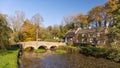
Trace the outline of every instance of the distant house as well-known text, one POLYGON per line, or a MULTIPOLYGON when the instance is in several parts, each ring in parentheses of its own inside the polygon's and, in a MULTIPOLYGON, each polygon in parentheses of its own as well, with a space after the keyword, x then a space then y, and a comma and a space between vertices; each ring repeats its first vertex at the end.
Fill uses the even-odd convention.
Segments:
POLYGON ((83 44, 83 43, 95 45, 103 45, 107 44, 108 38, 108 29, 104 27, 99 27, 95 28, 89 28, 83 29, 79 28, 71 30, 70 30, 66 33, 65 40, 66 38, 66 43, 69 45, 74 45, 72 44, 78 43, 83 44))
POLYGON ((75 34, 75 32, 71 30, 67 32, 65 36, 65 42, 69 45, 73 45, 75 34))

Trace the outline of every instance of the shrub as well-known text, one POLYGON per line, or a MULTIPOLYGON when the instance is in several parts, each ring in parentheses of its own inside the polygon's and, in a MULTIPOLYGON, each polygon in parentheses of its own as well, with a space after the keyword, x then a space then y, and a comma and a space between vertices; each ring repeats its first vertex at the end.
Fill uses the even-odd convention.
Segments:
POLYGON ((116 62, 120 62, 120 51, 112 49, 110 50, 109 50, 107 54, 107 58, 111 60, 116 62))
POLYGON ((104 48, 100 48, 92 47, 92 49, 91 47, 92 51, 97 52, 105 52, 107 50, 104 48))
POLYGON ((87 56, 91 54, 92 52, 91 48, 87 47, 82 47, 84 46, 80 47, 81 49, 80 53, 81 52, 83 54, 87 55, 87 56))

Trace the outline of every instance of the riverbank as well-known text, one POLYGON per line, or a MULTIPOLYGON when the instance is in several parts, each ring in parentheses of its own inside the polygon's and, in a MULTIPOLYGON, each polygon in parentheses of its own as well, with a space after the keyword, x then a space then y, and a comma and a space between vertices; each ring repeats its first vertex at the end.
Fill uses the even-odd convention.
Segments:
POLYGON ((92 56, 98 58, 103 58, 116 62, 120 63, 120 50, 118 50, 111 48, 104 48, 94 47, 90 47, 86 46, 86 47, 81 46, 80 49, 80 53, 81 53, 87 56, 92 56))
POLYGON ((8 50, 0 50, 0 68, 17 68, 18 66, 17 62, 19 49, 15 47, 16 48, 12 48, 8 50))
POLYGON ((61 49, 65 50, 69 53, 73 53, 82 54, 86 56, 92 56, 98 58, 104 58, 115 62, 120 63, 120 50, 118 50, 110 48, 100 48, 96 47, 82 46, 62 46, 64 47, 59 47, 59 49, 61 49))

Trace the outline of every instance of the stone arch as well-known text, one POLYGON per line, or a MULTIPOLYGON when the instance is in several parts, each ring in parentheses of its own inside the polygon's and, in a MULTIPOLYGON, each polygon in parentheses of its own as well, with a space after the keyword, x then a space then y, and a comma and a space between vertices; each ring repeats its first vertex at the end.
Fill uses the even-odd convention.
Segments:
POLYGON ((35 48, 33 46, 29 46, 25 48, 24 47, 24 51, 33 51, 35 48))
POLYGON ((43 45, 41 45, 37 48, 40 49, 47 49, 47 46, 43 45))
POLYGON ((54 45, 50 47, 50 50, 53 50, 57 48, 58 47, 54 45))

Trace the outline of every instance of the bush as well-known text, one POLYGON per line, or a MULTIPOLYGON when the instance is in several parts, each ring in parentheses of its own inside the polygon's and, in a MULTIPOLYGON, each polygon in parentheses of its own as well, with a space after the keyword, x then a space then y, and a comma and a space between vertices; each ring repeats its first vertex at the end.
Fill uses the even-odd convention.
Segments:
POLYGON ((92 49, 91 47, 92 51, 97 52, 105 52, 107 50, 104 48, 100 48, 92 47, 92 49))
POLYGON ((97 57, 101 57, 105 58, 106 56, 106 52, 107 54, 108 49, 102 48, 91 47, 85 46, 81 46, 80 48, 80 52, 85 55, 90 56, 88 55, 96 57, 99 58, 97 57))
POLYGON ((106 58, 113 61, 118 62, 120 62, 120 50, 111 49, 103 48, 89 47, 85 47, 84 46, 80 47, 81 49, 81 51, 79 51, 83 54, 89 56, 87 55, 93 56, 98 58, 99 57, 106 58))
POLYGON ((116 62, 120 62, 120 51, 112 49, 110 50, 109 50, 107 54, 107 58, 111 60, 116 62))
POLYGON ((92 52, 91 48, 87 47, 82 47, 84 46, 80 47, 81 49, 80 53, 81 52, 83 54, 87 55, 87 56, 91 54, 92 52))

